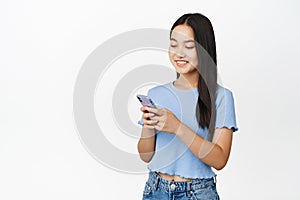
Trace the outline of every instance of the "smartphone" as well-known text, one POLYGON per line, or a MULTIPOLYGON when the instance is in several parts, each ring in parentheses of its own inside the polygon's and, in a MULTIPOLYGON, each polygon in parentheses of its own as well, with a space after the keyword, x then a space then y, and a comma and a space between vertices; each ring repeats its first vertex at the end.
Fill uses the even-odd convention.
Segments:
POLYGON ((137 95, 136 96, 143 106, 147 106, 149 107, 156 108, 155 104, 153 102, 148 96, 139 94, 137 95))

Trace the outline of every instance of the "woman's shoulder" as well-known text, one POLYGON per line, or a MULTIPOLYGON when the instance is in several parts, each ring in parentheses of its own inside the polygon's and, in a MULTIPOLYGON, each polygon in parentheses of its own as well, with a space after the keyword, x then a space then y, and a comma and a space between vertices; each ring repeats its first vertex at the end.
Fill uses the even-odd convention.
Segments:
POLYGON ((223 86, 224 85, 217 84, 217 90, 216 91, 217 95, 226 95, 227 93, 227 95, 233 92, 232 91, 232 90, 227 87, 223 86))
POLYGON ((232 90, 227 87, 223 86, 219 84, 217 84, 216 97, 216 104, 219 105, 223 102, 226 101, 233 101, 233 94, 232 90))
POLYGON ((153 94, 158 93, 162 94, 160 93, 163 92, 167 90, 170 90, 170 84, 173 82, 168 82, 166 83, 160 84, 153 87, 148 90, 148 92, 153 94))

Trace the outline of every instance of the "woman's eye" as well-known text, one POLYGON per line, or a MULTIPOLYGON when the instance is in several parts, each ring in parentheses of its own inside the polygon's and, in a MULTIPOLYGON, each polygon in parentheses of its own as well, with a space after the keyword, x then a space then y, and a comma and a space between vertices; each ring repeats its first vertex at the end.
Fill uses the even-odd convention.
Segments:
MULTIPOLYGON (((188 49, 192 49, 196 46, 186 46, 184 47, 188 49)), ((170 47, 174 48, 178 46, 174 44, 170 44, 170 47)))

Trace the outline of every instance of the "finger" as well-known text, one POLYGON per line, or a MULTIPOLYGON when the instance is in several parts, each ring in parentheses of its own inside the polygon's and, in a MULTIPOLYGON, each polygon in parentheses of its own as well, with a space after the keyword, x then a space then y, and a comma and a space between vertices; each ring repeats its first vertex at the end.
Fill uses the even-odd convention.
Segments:
POLYGON ((154 129, 154 126, 150 125, 145 125, 145 123, 143 127, 151 129, 154 129))
POLYGON ((155 108, 148 107, 145 109, 152 113, 154 113, 158 115, 159 115, 159 110, 155 108))
POLYGON ((159 108, 161 109, 156 109, 157 113, 156 111, 156 115, 160 116, 165 115, 165 110, 167 109, 163 108, 159 108))
POLYGON ((151 118, 155 116, 155 114, 151 113, 144 113, 143 116, 145 118, 151 118))
POLYGON ((143 106, 139 109, 143 112, 148 112, 147 107, 148 106, 143 106))
POLYGON ((152 117, 156 114, 149 113, 145 113, 144 111, 144 114, 142 116, 144 120, 151 120, 151 116, 152 117))
POLYGON ((157 125, 159 121, 155 120, 149 120, 151 121, 150 124, 150 125, 154 126, 152 125, 157 125))
POLYGON ((162 121, 162 117, 157 115, 153 114, 154 116, 151 117, 151 120, 162 121))
POLYGON ((146 120, 144 123, 148 125, 155 125, 159 122, 156 120, 146 120))
POLYGON ((153 127, 157 130, 161 130, 161 129, 160 125, 154 125, 153 127))

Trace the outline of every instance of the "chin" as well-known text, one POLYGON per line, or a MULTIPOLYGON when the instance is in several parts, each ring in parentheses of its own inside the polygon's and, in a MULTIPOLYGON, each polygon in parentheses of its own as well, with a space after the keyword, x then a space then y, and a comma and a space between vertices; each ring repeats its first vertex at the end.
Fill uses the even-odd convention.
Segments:
POLYGON ((179 68, 176 66, 175 68, 177 73, 184 74, 192 73, 197 69, 188 67, 186 68, 179 68))
POLYGON ((192 72, 189 70, 180 69, 175 71, 178 73, 181 74, 188 74, 192 72))

